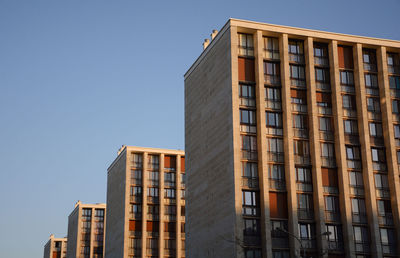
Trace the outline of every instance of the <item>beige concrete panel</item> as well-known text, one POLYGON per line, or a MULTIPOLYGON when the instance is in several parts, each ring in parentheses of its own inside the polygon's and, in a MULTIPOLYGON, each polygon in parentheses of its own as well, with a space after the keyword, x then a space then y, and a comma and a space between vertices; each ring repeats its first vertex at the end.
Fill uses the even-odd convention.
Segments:
POLYGON ((372 160, 370 144, 368 118, 368 112, 365 112, 367 108, 364 77, 362 46, 361 44, 357 44, 353 47, 354 65, 354 77, 356 96, 357 110, 358 122, 358 126, 360 134, 362 164, 363 176, 365 191, 365 200, 368 217, 369 226, 371 238, 371 254, 375 257, 379 258, 382 257, 382 252, 378 222, 375 190, 372 160))
POLYGON ((349 258, 355 258, 354 240, 352 225, 352 214, 349 187, 349 180, 347 168, 347 162, 345 144, 343 122, 343 117, 342 100, 340 80, 338 54, 337 45, 337 41, 333 40, 329 44, 330 77, 331 78, 332 98, 333 99, 332 103, 334 123, 335 139, 335 154, 337 162, 339 191, 340 192, 339 199, 343 232, 343 239, 345 252, 349 258))
MULTIPOLYGON (((312 161, 312 169, 313 191, 314 210, 316 226, 316 235, 321 237, 317 237, 319 252, 321 255, 327 249, 327 242, 325 241, 326 237, 321 235, 326 232, 325 225, 325 210, 321 169, 321 155, 319 137, 319 124, 318 111, 316 99, 315 71, 314 67, 313 38, 308 37, 305 43, 306 79, 307 77, 307 92, 309 121, 310 135, 310 153, 312 161)), ((327 257, 327 254, 320 256, 323 257, 327 257)))
POLYGON ((80 242, 79 233, 80 227, 79 223, 80 209, 78 205, 71 213, 68 218, 68 238, 71 239, 68 244, 67 249, 67 256, 73 258, 77 256, 79 250, 78 246, 79 240, 80 242))
MULTIPOLYGON (((284 145, 285 167, 285 177, 287 190, 288 204, 288 229, 290 233, 297 236, 299 235, 298 228, 297 196, 296 193, 296 180, 294 160, 293 143, 292 115, 291 110, 290 80, 288 45, 288 34, 282 34, 279 38, 279 44, 281 63, 282 98, 283 123, 284 133, 284 145)), ((295 257, 295 252, 300 250, 299 242, 289 235, 291 257, 295 257)))
POLYGON ((164 231, 164 226, 165 218, 164 220, 165 210, 164 185, 164 154, 160 154, 159 175, 159 225, 159 257, 163 257, 164 251, 164 238, 165 240, 164 231))
POLYGON ((181 179, 180 175, 181 173, 181 155, 177 155, 176 158, 176 189, 176 209, 177 207, 176 214, 176 256, 177 258, 181 258, 182 257, 181 244, 181 221, 182 223, 181 214, 181 204, 180 199, 181 179))
POLYGON ((255 41, 255 63, 256 85, 257 121, 258 165, 258 170, 260 194, 261 222, 262 228, 261 232, 263 253, 268 257, 272 257, 271 234, 270 214, 269 203, 269 183, 267 167, 266 138, 265 98, 264 76, 263 63, 263 55, 264 49, 263 36, 261 31, 259 31, 254 35, 255 41))
POLYGON ((142 181, 143 179, 142 188, 142 243, 142 247, 141 245, 142 251, 142 257, 146 257, 147 245, 147 228, 146 226, 148 218, 149 220, 147 213, 148 205, 147 207, 148 200, 147 196, 148 182, 148 159, 149 155, 146 151, 144 154, 143 152, 142 181))
POLYGON ((379 88, 381 99, 382 123, 386 152, 386 157, 388 168, 388 178, 390 190, 392 211, 396 234, 397 236, 397 247, 400 247, 400 197, 400 189, 398 165, 397 160, 396 145, 394 137, 394 127, 392 118, 391 99, 389 84, 388 73, 386 49, 384 46, 377 49, 377 56, 378 78, 379 88))

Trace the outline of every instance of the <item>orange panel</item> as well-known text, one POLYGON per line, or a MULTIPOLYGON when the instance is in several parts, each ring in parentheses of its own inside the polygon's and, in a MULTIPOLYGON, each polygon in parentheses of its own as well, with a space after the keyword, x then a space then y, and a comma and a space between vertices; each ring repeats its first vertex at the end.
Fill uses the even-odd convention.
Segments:
POLYGON ((271 218, 286 218, 288 217, 287 204, 287 200, 286 193, 281 193, 271 192, 269 193, 270 203, 270 214, 271 218))
POLYGON ((129 223, 129 230, 132 231, 141 231, 142 226, 142 222, 140 221, 130 220, 129 223))
POLYGON ((255 82, 254 62, 254 60, 241 57, 239 57, 238 60, 238 66, 239 80, 242 81, 248 81, 255 82))
POLYGON ((338 185, 337 172, 335 169, 321 168, 323 186, 328 187, 337 187, 338 185))
POLYGON ((181 172, 184 172, 185 170, 185 157, 181 157, 181 172))
POLYGON ((353 61, 353 54, 352 47, 342 46, 338 46, 339 67, 340 68, 349 69, 353 69, 354 66, 353 61))
POLYGON ((166 155, 165 157, 164 155, 164 167, 167 168, 176 168, 176 157, 174 156, 170 156, 166 155))

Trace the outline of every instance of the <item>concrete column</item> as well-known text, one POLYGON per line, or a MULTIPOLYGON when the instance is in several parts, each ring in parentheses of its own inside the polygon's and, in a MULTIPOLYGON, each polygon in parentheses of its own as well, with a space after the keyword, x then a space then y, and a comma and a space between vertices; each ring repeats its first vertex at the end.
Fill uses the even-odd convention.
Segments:
POLYGON ((80 204, 78 207, 77 228, 77 232, 76 245, 75 249, 76 257, 80 257, 81 248, 82 228, 82 223, 79 222, 82 222, 82 209, 80 204))
POLYGON ((355 258, 355 253, 352 223, 352 214, 349 187, 349 180, 347 168, 347 162, 345 144, 343 122, 343 117, 342 100, 340 80, 338 54, 337 45, 337 41, 331 41, 329 44, 329 52, 330 72, 332 95, 332 103, 334 123, 335 147, 335 154, 337 163, 339 195, 339 199, 343 232, 343 239, 345 252, 349 258, 355 258))
POLYGON ((159 257, 163 257, 164 251, 164 241, 165 239, 164 234, 164 230, 165 218, 164 220, 165 212, 165 206, 164 201, 165 203, 164 196, 164 154, 160 154, 159 163, 159 238, 158 236, 159 242, 159 257))
MULTIPOLYGON (((293 148, 293 136, 292 121, 291 104, 289 60, 288 47, 288 34, 281 34, 279 39, 281 66, 282 96, 282 102, 284 137, 284 145, 285 167, 285 175, 287 191, 288 205, 288 229, 291 234, 299 236, 298 227, 297 199, 296 192, 296 179, 293 148)), ((292 258, 296 256, 295 252, 300 250, 300 246, 293 236, 288 236, 291 254, 292 258)))
POLYGON ((266 146, 266 139, 265 96, 263 58, 264 47, 262 31, 258 30, 255 35, 255 63, 256 85, 255 90, 256 94, 257 120, 258 168, 260 196, 260 200, 261 216, 260 221, 261 225, 262 247, 263 248, 262 252, 268 257, 272 257, 271 234, 270 214, 269 203, 269 193, 268 172, 266 168, 267 161, 266 146))
POLYGON ((378 77, 380 96, 380 100, 382 116, 382 123, 386 154, 386 158, 388 169, 388 179, 390 190, 392 212, 397 239, 397 247, 400 247, 400 206, 398 205, 400 202, 400 191, 399 174, 397 161, 396 144, 394 138, 394 130, 392 118, 391 99, 389 83, 387 62, 386 47, 381 47, 377 49, 377 57, 378 77))
MULTIPOLYGON (((146 151, 144 154, 143 152, 142 165, 143 163, 142 170, 142 200, 142 248, 142 257, 146 257, 147 234, 147 232, 146 228, 148 218, 147 213, 147 197, 148 177, 148 154, 146 151)), ((127 257, 124 253, 124 258, 127 257)))
POLYGON ((181 252, 181 222, 183 222, 181 218, 181 204, 180 199, 181 179, 180 177, 181 173, 181 155, 177 155, 176 158, 176 188, 175 186, 176 192, 176 237, 175 235, 176 243, 176 257, 178 258, 182 257, 181 252))
POLYGON ((370 144, 368 118, 367 106, 366 99, 363 64, 362 45, 359 43, 353 47, 354 65, 354 77, 356 97, 357 109, 358 124, 360 135, 362 166, 365 194, 365 202, 368 216, 368 220, 371 239, 371 255, 378 258, 382 257, 382 252, 377 215, 377 207, 374 181, 372 160, 370 144))
MULTIPOLYGON (((319 121, 316 97, 315 72, 314 65, 313 42, 313 38, 308 37, 305 43, 305 55, 307 86, 307 104, 309 117, 310 153, 312 161, 312 169, 313 191, 314 210, 316 226, 316 231, 317 241, 319 249, 319 253, 324 253, 327 249, 326 236, 321 235, 326 232, 325 225, 325 210, 323 190, 321 168, 321 160, 319 134, 319 121)), ((326 254, 320 257, 325 257, 328 255, 326 254)))
POLYGON ((90 238, 89 242, 90 240, 90 256, 88 257, 92 258, 93 256, 94 248, 93 244, 94 246, 94 238, 95 222, 94 218, 95 213, 95 209, 93 208, 91 208, 91 225, 90 238))

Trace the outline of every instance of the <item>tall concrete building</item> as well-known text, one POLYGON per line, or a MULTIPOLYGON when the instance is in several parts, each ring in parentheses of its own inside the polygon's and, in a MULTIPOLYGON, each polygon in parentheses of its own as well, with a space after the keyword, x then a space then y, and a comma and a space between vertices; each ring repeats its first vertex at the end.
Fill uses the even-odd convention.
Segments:
POLYGON ((330 257, 400 257, 399 182, 400 138, 400 41, 371 38, 230 19, 219 32, 213 32, 211 41, 204 41, 204 50, 185 75, 185 148, 188 166, 187 223, 187 256, 191 258, 218 257, 330 257))
POLYGON ((44 258, 66 258, 67 246, 67 238, 55 238, 53 234, 51 234, 49 239, 47 243, 45 244, 44 249, 44 258))
POLYGON ((120 149, 117 157, 108 169, 107 192, 107 228, 105 252, 106 257, 124 258, 137 257, 185 257, 185 159, 183 151, 151 148, 124 146, 120 149))
POLYGON ((67 251, 67 258, 100 258, 104 257, 104 249, 106 208, 106 204, 84 204, 79 201, 75 204, 75 208, 68 217, 68 239, 69 239, 67 251))

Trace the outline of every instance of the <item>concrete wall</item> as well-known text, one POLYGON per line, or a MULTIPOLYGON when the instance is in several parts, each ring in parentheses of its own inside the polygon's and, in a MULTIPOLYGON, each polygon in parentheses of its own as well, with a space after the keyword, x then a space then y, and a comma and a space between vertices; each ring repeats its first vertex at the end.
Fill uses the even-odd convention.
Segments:
POLYGON ((126 174, 126 152, 120 154, 117 160, 112 164, 108 170, 107 189, 107 201, 106 224, 107 229, 105 239, 105 257, 113 257, 117 258, 124 257, 124 245, 125 219, 126 174))
POLYGON ((49 240, 46 244, 44 248, 44 256, 42 257, 46 258, 50 258, 51 241, 52 240, 49 240))
POLYGON ((186 163, 188 181, 187 190, 187 218, 186 255, 191 258, 200 257, 236 257, 236 250, 237 246, 234 236, 236 215, 235 208, 235 196, 233 158, 232 97, 231 54, 230 48, 231 40, 231 32, 229 28, 219 33, 188 72, 185 76, 185 141, 186 163))
POLYGON ((70 258, 75 258, 77 255, 78 234, 78 227, 81 225, 78 225, 79 213, 79 207, 76 207, 73 212, 69 215, 68 220, 68 239, 71 239, 68 241, 67 250, 67 257, 70 258))

